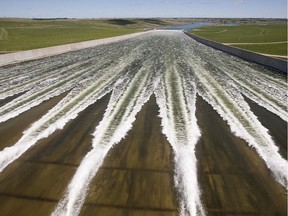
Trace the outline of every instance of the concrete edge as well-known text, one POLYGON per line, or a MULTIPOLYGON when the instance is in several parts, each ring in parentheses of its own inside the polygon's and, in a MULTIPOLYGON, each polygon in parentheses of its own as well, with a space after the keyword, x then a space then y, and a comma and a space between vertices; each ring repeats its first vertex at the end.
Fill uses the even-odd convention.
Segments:
POLYGON ((190 37, 203 44, 219 50, 233 55, 241 58, 248 61, 260 64, 267 67, 271 68, 280 72, 288 74, 287 73, 287 62, 283 60, 273 58, 256 53, 229 46, 199 37, 193 34, 184 31, 185 34, 190 37))
POLYGON ((127 39, 147 33, 147 31, 145 32, 140 32, 124 35, 112 37, 93 40, 81 42, 62 45, 36 49, 5 54, 0 55, 0 66, 4 66, 7 65, 21 62, 25 61, 38 59, 42 58, 56 55, 61 54, 72 51, 75 51, 99 45, 106 44, 123 40, 127 39))

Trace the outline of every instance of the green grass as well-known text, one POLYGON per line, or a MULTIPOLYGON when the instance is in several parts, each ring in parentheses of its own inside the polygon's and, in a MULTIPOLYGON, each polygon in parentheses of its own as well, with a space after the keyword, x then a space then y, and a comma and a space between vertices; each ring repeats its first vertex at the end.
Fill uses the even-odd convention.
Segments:
POLYGON ((248 26, 250 25, 244 26, 206 26, 198 29, 192 30, 193 34, 223 43, 249 43, 270 42, 287 41, 287 27, 284 23, 283 25, 258 25, 248 26))
MULTIPOLYGON (((232 26, 208 26, 197 29, 192 30, 192 33, 196 35, 204 38, 222 43, 259 43, 280 42, 287 41, 287 24, 275 24, 273 25, 254 25, 232 26)), ((245 44, 241 45, 231 45, 233 46, 252 51, 261 53, 277 55, 287 55, 287 42, 282 44, 253 44, 249 45, 245 44)))
MULTIPOLYGON (((90 40, 103 38, 127 34, 142 31, 146 29, 158 27, 160 25, 151 24, 151 19, 146 21, 145 19, 132 21, 134 20, 78 20, 74 19, 62 20, 42 20, 20 19, 0 19, 0 52, 5 53, 5 52, 25 50, 52 46, 90 40)), ((156 18, 154 21, 157 22, 156 18)))
MULTIPOLYGON (((207 22, 210 20, 204 19, 185 18, 181 19, 177 18, 157 19, 80 19, 33 20, 31 19, 10 19, 0 18, 0 53, 19 51, 65 44, 122 35, 142 31, 148 29, 160 28, 166 26, 190 24, 196 22, 207 22)), ((216 22, 223 23, 227 22, 246 23, 269 23, 266 25, 222 26, 210 26, 197 29, 193 33, 205 38, 225 43, 240 42, 264 42, 287 41, 287 28, 286 23, 282 20, 256 20, 252 19, 236 20, 221 19, 216 22)), ((283 44, 259 46, 251 45, 236 45, 239 47, 256 51, 268 50, 268 54, 277 54, 282 55, 287 53, 287 46, 283 44)))
POLYGON ((265 44, 257 45, 259 44, 253 45, 234 45, 232 46, 237 47, 241 49, 249 50, 255 52, 274 55, 279 55, 286 56, 287 54, 287 43, 282 43, 284 44, 265 44))

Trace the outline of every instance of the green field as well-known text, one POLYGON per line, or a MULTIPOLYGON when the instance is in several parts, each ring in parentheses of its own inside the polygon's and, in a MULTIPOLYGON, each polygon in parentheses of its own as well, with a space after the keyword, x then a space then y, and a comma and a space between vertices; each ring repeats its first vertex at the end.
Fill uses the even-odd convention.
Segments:
MULTIPOLYGON (((217 41, 223 43, 252 43, 287 42, 287 27, 286 20, 270 19, 221 19, 193 18, 168 18, 158 19, 154 18, 148 19, 42 19, 24 19, 0 18, 0 54, 5 53, 46 47, 84 41, 109 37, 127 34, 157 28, 162 28, 167 26, 184 25, 200 22, 212 22, 220 24, 231 23, 239 24, 239 26, 211 26, 195 29, 192 33, 202 37, 217 41)), ((287 43, 280 44, 252 44, 232 45, 241 48, 263 53, 278 55, 287 55, 287 43)))
POLYGON ((127 34, 146 30, 147 29, 156 28, 169 25, 169 23, 155 19, 139 19, 135 20, 131 19, 130 20, 120 19, 100 20, 102 19, 95 20, 91 19, 87 20, 69 19, 39 20, 27 19, 4 19, 0 19, 0 52, 2 53, 46 47, 71 43, 90 40, 127 34))
POLYGON ((287 24, 273 24, 271 25, 251 25, 229 26, 208 26, 197 29, 192 30, 191 32, 196 35, 201 37, 222 43, 226 43, 229 45, 234 46, 239 48, 261 53, 275 55, 287 56, 287 24), (281 43, 273 43, 275 42, 283 42, 281 43), (233 44, 237 42, 239 44, 233 44))

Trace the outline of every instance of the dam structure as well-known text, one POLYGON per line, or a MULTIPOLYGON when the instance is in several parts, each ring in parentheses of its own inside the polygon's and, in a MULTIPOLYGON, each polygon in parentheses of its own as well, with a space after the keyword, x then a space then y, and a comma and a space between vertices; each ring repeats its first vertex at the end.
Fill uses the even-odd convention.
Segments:
POLYGON ((1 215, 112 215, 205 215, 225 214, 286 215, 287 164, 287 79, 285 75, 254 63, 248 62, 199 43, 178 30, 155 30, 114 41, 39 59, 0 66, 0 207, 1 215))

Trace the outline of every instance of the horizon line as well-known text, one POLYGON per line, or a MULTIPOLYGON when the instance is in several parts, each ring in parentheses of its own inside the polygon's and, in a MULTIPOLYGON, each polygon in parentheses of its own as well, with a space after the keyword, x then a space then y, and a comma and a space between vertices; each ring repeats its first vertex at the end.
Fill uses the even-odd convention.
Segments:
POLYGON ((286 17, 51 17, 16 17, 0 16, 0 19, 4 19, 2 18, 9 19, 284 19, 288 20, 288 18, 286 17))

